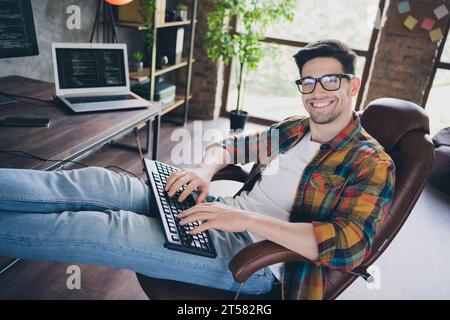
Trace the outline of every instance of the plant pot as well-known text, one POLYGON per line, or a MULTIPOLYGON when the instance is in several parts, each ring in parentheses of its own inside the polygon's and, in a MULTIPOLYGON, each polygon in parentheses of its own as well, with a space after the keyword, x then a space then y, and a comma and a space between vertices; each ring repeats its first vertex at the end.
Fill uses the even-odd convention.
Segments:
POLYGON ((230 119, 230 129, 233 130, 244 129, 246 123, 249 117, 248 112, 244 111, 232 110, 229 115, 230 119))
POLYGON ((144 63, 142 62, 136 63, 138 62, 134 62, 130 63, 130 71, 133 72, 142 72, 144 68, 144 63))

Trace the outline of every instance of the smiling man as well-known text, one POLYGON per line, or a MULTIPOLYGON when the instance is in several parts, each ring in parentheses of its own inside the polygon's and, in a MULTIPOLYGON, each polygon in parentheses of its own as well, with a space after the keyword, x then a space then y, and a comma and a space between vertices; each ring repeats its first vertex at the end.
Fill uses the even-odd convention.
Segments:
POLYGON ((233 291, 239 288, 228 269, 228 263, 235 254, 250 243, 264 239, 273 241, 310 259, 312 263, 289 263, 259 270, 243 286, 242 293, 258 294, 270 291, 274 282, 282 281, 284 299, 322 299, 327 278, 327 268, 349 271, 358 266, 370 252, 373 238, 389 209, 393 194, 394 180, 394 164, 377 141, 362 129, 359 117, 352 111, 352 100, 360 90, 360 79, 355 76, 355 54, 339 41, 328 40, 311 44, 301 49, 295 56, 301 78, 296 81, 309 117, 291 117, 257 134, 232 136, 208 148, 200 165, 196 169, 183 170, 171 175, 165 187, 170 197, 182 186, 188 184, 178 200, 182 201, 192 192, 198 188, 197 205, 180 214, 181 225, 195 220, 203 222, 193 233, 209 230, 217 252, 217 258, 213 259, 166 249, 157 213, 150 212, 149 187, 137 179, 99 168, 46 172, 32 170, 0 169, 0 255, 31 259, 99 264, 131 269, 152 277, 174 280, 233 291), (211 179, 216 172, 249 153, 256 157, 255 164, 241 191, 234 197, 219 197, 217 201, 205 203, 211 179), (278 149, 266 156, 256 150, 270 139, 278 139, 278 149), (279 167, 276 173, 266 174, 276 158, 279 167))
POLYGON ((334 40, 318 41, 305 47, 294 56, 301 76, 296 82, 309 118, 291 117, 273 126, 258 136, 245 136, 229 137, 221 146, 225 152, 212 147, 204 160, 216 159, 217 166, 204 165, 199 168, 174 174, 168 181, 166 188, 171 195, 182 184, 188 183, 190 187, 181 195, 182 199, 195 188, 201 189, 200 202, 207 195, 210 178, 233 159, 245 159, 244 154, 254 152, 256 146, 249 143, 258 141, 259 137, 269 138, 276 129, 279 133, 279 152, 266 159, 258 159, 247 182, 235 197, 219 198, 220 204, 200 204, 181 214, 182 224, 199 220, 204 223, 193 232, 198 232, 212 228, 232 232, 247 232, 254 241, 267 239, 294 251, 315 262, 310 264, 291 263, 271 267, 272 272, 282 281, 284 298, 305 299, 322 299, 325 287, 327 272, 325 267, 348 271, 354 269, 369 255, 373 238, 389 209, 393 194, 395 171, 393 162, 379 143, 361 127, 360 120, 352 109, 352 100, 360 89, 361 81, 355 74, 355 54, 343 43, 334 40), (264 175, 264 171, 277 156, 279 161, 279 169, 276 175, 264 175))

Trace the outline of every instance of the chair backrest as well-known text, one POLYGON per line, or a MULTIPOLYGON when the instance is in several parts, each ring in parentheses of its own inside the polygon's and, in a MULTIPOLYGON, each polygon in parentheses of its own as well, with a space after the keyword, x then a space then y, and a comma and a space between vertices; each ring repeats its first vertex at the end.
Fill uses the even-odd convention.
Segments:
MULTIPOLYGON (((384 251, 402 227, 417 201, 426 183, 432 168, 434 159, 434 147, 429 135, 429 119, 423 108, 404 100, 389 98, 382 98, 371 102, 364 111, 360 112, 362 126, 372 136, 377 139, 396 164, 396 180, 393 200, 389 214, 384 221, 375 238, 370 256, 364 261, 361 267, 366 270, 384 251)), ((341 293, 357 278, 352 274, 329 270, 329 285, 325 293, 324 299, 334 299, 341 293)))

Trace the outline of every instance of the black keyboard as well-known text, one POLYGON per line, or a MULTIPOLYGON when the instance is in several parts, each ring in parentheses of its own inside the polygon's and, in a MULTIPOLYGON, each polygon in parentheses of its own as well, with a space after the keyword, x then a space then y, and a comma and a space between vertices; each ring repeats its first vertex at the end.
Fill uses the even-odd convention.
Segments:
POLYGON ((129 100, 136 99, 135 97, 131 95, 126 94, 124 95, 117 95, 97 96, 76 97, 70 97, 66 98, 69 102, 74 104, 85 103, 106 102, 112 101, 129 100))
POLYGON ((166 248, 199 255, 214 258, 217 256, 215 248, 208 230, 195 235, 190 235, 189 231, 199 226, 201 222, 196 221, 183 226, 180 225, 177 217, 179 213, 195 205, 192 195, 189 195, 182 203, 178 202, 178 197, 187 186, 183 186, 170 198, 164 188, 169 176, 178 169, 170 165, 148 159, 144 159, 144 165, 151 189, 151 198, 152 210, 158 210, 164 230, 166 241, 165 246, 166 248))

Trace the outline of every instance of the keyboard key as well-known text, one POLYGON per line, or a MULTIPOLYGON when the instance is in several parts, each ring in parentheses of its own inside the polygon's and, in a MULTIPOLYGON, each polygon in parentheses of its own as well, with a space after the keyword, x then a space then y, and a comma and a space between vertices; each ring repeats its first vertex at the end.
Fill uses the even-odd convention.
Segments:
POLYGON ((169 229, 171 233, 176 234, 177 234, 177 229, 176 231, 175 227, 173 227, 169 226, 169 229))
POLYGON ((118 95, 98 96, 77 97, 72 97, 66 98, 69 102, 74 104, 83 103, 107 102, 110 101, 131 100, 136 99, 134 96, 126 94, 127 95, 118 95))

